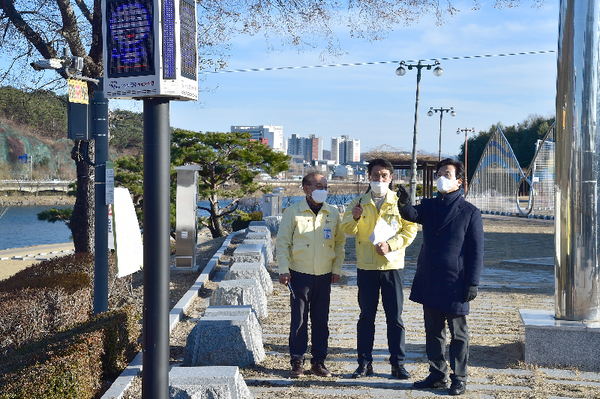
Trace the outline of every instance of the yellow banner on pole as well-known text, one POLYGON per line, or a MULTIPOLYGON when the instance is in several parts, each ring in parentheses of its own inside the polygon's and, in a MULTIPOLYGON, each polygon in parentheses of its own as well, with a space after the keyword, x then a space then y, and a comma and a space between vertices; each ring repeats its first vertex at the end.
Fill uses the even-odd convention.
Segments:
POLYGON ((68 79, 69 102, 79 103, 84 104, 89 104, 89 100, 88 87, 86 82, 74 79, 68 79))

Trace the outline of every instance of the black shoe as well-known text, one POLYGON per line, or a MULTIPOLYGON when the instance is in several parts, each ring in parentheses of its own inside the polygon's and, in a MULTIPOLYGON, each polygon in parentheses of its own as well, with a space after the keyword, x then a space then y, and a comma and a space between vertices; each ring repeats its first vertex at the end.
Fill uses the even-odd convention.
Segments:
POLYGON ((367 363, 369 364, 360 364, 351 377, 354 379, 362 377, 365 377, 374 374, 373 368, 371 363, 367 363))
POLYGON ((391 371, 391 375, 399 379, 410 379, 411 377, 410 373, 405 369, 404 365, 400 365, 396 367, 392 365, 391 371))
POLYGON ((418 381, 413 383, 413 387, 418 389, 429 388, 434 388, 438 389, 443 388, 448 388, 448 380, 445 375, 440 377, 438 374, 430 373, 424 380, 418 381))
POLYGON ((304 375, 303 361, 299 360, 294 360, 291 362, 292 368, 290 375, 291 378, 298 378, 304 375))
POLYGON ((466 389, 466 384, 464 381, 454 380, 451 385, 449 392, 450 395, 461 395, 465 393, 466 389))
POLYGON ((320 362, 322 363, 314 363, 311 368, 312 372, 316 375, 322 377, 331 377, 332 375, 327 369, 324 364, 324 363, 320 362))

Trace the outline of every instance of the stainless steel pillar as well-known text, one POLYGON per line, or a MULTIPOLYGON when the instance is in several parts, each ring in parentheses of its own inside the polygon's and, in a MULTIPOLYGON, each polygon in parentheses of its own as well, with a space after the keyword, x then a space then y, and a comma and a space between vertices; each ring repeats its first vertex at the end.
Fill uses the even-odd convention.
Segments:
POLYGON ((598 252, 599 239, 598 232, 598 185, 600 177, 600 135, 597 127, 600 119, 598 74, 599 70, 600 0, 562 0, 560 6, 556 110, 555 207, 555 308, 557 319, 576 320, 600 320, 599 275, 598 252))
POLYGON ((196 165, 186 165, 175 168, 177 175, 176 206, 176 267, 187 268, 195 268, 196 264, 197 241, 198 227, 198 172, 201 168, 196 165))

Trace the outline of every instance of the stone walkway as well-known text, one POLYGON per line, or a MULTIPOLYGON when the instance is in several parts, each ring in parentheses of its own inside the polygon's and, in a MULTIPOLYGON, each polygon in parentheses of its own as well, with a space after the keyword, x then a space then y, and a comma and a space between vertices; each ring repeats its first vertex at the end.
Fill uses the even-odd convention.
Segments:
MULTIPOLYGON (((554 280, 553 266, 546 261, 521 259, 517 263, 520 269, 502 266, 484 268, 479 295, 473 303, 469 323, 471 338, 470 374, 465 397, 472 398, 600 398, 600 373, 532 367, 519 362, 523 357, 521 340, 524 333, 518 311, 520 307, 554 310, 553 290, 554 280)), ((414 376, 409 382, 391 378, 387 347, 385 319, 381 303, 377 316, 374 355, 375 376, 356 380, 349 378, 356 367, 356 325, 359 313, 357 301, 356 264, 346 263, 343 268, 344 284, 333 286, 330 316, 330 355, 325 363, 335 376, 326 380, 309 374, 298 380, 288 379, 287 325, 269 325, 269 318, 263 324, 263 341, 266 348, 273 348, 267 355, 281 358, 282 369, 265 378, 245 378, 255 398, 291 397, 360 398, 406 398, 440 396, 448 395, 447 390, 412 390, 412 382, 428 375, 428 365, 424 349, 425 341, 421 306, 408 300, 409 284, 413 278, 416 266, 413 259, 409 259, 405 271, 405 304, 403 318, 405 323, 407 349, 406 368, 414 376)), ((269 312, 289 312, 287 292, 280 284, 275 284, 275 294, 269 297, 269 312)), ((280 323, 283 317, 275 317, 280 323)))

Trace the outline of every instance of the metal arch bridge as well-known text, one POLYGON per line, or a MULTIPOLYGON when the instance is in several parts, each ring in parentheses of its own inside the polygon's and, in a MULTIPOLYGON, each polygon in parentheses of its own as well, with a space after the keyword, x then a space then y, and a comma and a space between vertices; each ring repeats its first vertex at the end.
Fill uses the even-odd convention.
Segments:
POLYGON ((533 218, 554 219, 554 186, 555 124, 553 124, 542 139, 538 140, 536 152, 527 170, 523 172, 507 139, 499 127, 490 138, 479 161, 475 173, 470 181, 466 199, 475 205, 484 213, 527 216, 533 218))

